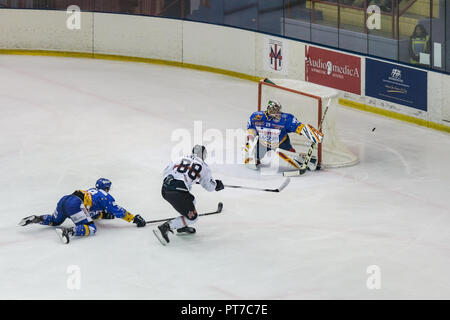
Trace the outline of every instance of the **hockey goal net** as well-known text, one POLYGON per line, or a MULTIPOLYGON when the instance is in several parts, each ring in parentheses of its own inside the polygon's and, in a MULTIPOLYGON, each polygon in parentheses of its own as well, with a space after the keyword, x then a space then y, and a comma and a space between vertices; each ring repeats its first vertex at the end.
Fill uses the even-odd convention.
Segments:
MULTIPOLYGON (((310 124, 318 129, 323 115, 327 106, 329 106, 322 125, 322 131, 324 135, 323 142, 316 147, 313 154, 318 158, 318 164, 322 167, 341 167, 354 165, 359 161, 358 157, 349 150, 344 143, 342 143, 337 134, 336 125, 337 110, 339 95, 338 91, 330 88, 299 80, 285 79, 264 79, 259 82, 258 99, 258 110, 265 110, 269 100, 277 100, 282 106, 282 111, 286 113, 292 113, 300 122, 310 124)), ((290 140, 292 145, 298 153, 306 153, 312 143, 304 137, 297 134, 290 134, 290 140)))

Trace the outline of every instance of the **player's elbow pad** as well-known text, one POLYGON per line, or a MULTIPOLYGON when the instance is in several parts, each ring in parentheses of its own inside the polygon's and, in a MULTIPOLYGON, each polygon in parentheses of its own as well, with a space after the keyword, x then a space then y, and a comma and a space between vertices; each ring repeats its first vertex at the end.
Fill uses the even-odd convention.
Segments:
POLYGON ((134 218, 134 215, 127 211, 126 210, 124 217, 123 215, 122 219, 128 222, 132 222, 134 218))

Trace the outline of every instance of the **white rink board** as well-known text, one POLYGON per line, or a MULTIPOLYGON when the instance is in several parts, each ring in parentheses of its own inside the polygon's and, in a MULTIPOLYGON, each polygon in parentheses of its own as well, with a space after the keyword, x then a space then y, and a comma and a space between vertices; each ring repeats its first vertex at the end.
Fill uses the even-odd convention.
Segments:
POLYGON ((188 63, 218 68, 251 75, 255 75, 255 33, 250 31, 243 30, 227 27, 185 21, 183 24, 183 62, 188 63))
POLYGON ((93 19, 94 13, 81 13, 81 30, 69 30, 66 24, 68 16, 65 11, 39 10, 0 9, 0 49, 16 49, 39 50, 64 51, 75 52, 86 52, 91 53, 93 49, 92 46, 93 41, 92 36, 93 19))
POLYGON ((182 21, 173 19, 168 19, 128 15, 95 13, 94 36, 95 39, 94 46, 95 53, 111 54, 144 58, 149 58, 180 62, 182 61, 182 48, 183 44, 182 33, 182 21))
POLYGON ((256 33, 256 74, 262 77, 277 78, 287 78, 299 80, 304 80, 305 76, 305 46, 303 43, 277 37, 266 35, 256 33), (287 59, 286 70, 282 72, 278 72, 272 69, 266 67, 269 63, 268 44, 269 40, 281 41, 283 45, 282 51, 283 55, 283 59, 287 59))
MULTIPOLYGON (((268 71, 264 68, 267 57, 265 46, 266 38, 281 39, 241 29, 202 23, 170 19, 103 13, 82 13, 82 29, 73 31, 66 28, 67 13, 63 11, 1 9, 0 14, 0 30, 6 30, 0 34, 0 49, 16 49, 98 53, 164 60, 172 62, 180 62, 222 69, 258 77, 273 76, 271 77, 305 80, 305 44, 299 41, 282 39, 289 58, 288 71, 282 74, 268 71)), ((428 71, 429 78, 428 89, 428 112, 364 96, 365 88, 365 60, 362 56, 361 71, 361 80, 362 96, 342 92, 343 98, 353 101, 439 124, 449 125, 450 104, 448 102, 450 95, 446 85, 450 80, 449 75, 428 71)))

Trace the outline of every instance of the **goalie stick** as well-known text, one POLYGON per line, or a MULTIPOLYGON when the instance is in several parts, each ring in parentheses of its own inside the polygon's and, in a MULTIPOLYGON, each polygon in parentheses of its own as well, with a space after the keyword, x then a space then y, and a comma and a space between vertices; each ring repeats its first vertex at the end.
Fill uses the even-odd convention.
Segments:
MULTIPOLYGON (((309 148, 302 165, 299 170, 283 172, 283 176, 287 177, 291 176, 295 176, 302 175, 306 172, 307 168, 307 166, 312 156, 312 153, 315 146, 315 145, 314 141, 309 148)), ((327 106, 325 110, 319 125, 318 130, 321 131, 322 129, 323 122, 327 113, 331 99, 327 102, 327 106)))
POLYGON ((283 182, 278 188, 274 189, 259 188, 242 186, 234 185, 224 185, 225 187, 230 188, 236 188, 252 190, 264 191, 271 192, 279 192, 285 188, 289 183, 290 182, 290 178, 288 177, 286 177, 283 182))
MULTIPOLYGON (((205 216, 214 214, 218 214, 222 212, 223 207, 223 203, 221 202, 219 202, 218 205, 217 210, 213 212, 199 214, 198 216, 205 216)), ((146 221, 147 224, 155 223, 160 222, 169 221, 175 219, 175 216, 174 218, 170 218, 164 219, 154 220, 146 221)))

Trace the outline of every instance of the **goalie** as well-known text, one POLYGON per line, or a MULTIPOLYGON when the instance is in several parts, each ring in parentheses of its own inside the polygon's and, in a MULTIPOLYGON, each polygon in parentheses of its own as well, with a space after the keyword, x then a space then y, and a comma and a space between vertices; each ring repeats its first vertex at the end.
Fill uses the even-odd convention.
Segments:
MULTIPOLYGON (((290 143, 289 133, 295 133, 306 137, 314 144, 321 143, 323 139, 323 134, 312 126, 308 124, 301 123, 294 115, 281 112, 282 107, 279 102, 271 100, 268 104, 266 111, 258 111, 253 113, 248 121, 247 126, 248 134, 245 149, 245 158, 244 162, 246 166, 252 169, 258 169, 262 159, 268 151, 272 150, 277 154, 294 170, 299 170, 304 161, 304 156, 297 153, 290 143)), ((316 170, 317 159, 313 156, 308 164, 308 170, 316 170)))

